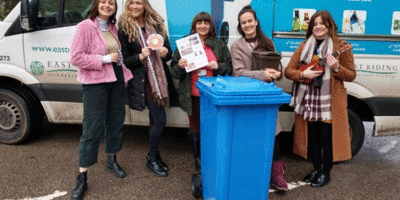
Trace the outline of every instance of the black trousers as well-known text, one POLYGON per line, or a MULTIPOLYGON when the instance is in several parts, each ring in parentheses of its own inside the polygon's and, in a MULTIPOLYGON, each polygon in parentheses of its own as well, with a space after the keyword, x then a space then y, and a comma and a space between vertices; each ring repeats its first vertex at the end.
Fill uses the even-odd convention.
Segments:
POLYGON ((146 105, 149 111, 149 118, 150 122, 149 127, 149 133, 150 137, 149 146, 150 149, 149 154, 150 158, 155 156, 158 149, 159 149, 159 145, 160 137, 164 130, 166 122, 166 115, 165 108, 162 106, 157 105, 157 103, 153 101, 147 101, 146 99, 146 105))
POLYGON ((311 157, 313 165, 315 170, 322 171, 323 174, 329 175, 333 164, 333 160, 332 137, 332 124, 328 123, 320 122, 308 122, 308 153, 309 157, 311 157))
POLYGON ((97 163, 100 140, 101 135, 104 133, 105 152, 108 154, 114 154, 118 152, 122 149, 122 133, 125 117, 125 87, 124 82, 118 81, 119 82, 83 85, 83 120, 82 124, 83 132, 80 139, 79 150, 79 167, 87 168, 97 163))

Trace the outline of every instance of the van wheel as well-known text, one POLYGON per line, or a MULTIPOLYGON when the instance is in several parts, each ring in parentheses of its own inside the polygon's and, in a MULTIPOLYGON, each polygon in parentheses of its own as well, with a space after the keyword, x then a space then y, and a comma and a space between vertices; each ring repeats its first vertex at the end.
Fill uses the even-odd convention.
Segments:
POLYGON ((355 112, 350 109, 348 109, 348 116, 350 129, 351 149, 353 158, 359 151, 361 149, 364 142, 365 136, 365 131, 363 123, 361 119, 355 112))
POLYGON ((34 126, 32 122, 35 116, 35 109, 29 106, 30 102, 25 99, 12 90, 8 89, 0 89, 0 142, 8 144, 17 144, 23 142, 33 130, 35 126, 34 126))

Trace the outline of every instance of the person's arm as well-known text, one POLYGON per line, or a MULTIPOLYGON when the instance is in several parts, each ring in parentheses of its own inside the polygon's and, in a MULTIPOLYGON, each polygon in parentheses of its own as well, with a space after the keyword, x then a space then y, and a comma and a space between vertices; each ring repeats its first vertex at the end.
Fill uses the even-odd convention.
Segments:
POLYGON ((168 52, 165 58, 163 58, 163 61, 167 62, 171 60, 172 58, 172 52, 169 39, 167 36, 165 39, 164 37, 164 42, 163 46, 168 49, 168 52))
POLYGON ((143 67, 143 63, 140 60, 139 56, 141 53, 140 45, 137 44, 139 43, 133 43, 133 46, 128 40, 128 36, 121 32, 119 32, 118 35, 121 45, 121 50, 123 57, 123 61, 125 65, 128 69, 133 69, 139 67, 143 67))
POLYGON ((333 72, 333 70, 332 70, 334 77, 336 77, 344 81, 351 82, 356 78, 356 73, 353 55, 353 53, 349 51, 348 52, 342 53, 340 56, 339 63, 339 67, 337 70, 337 72, 333 72))
POLYGON ((182 69, 179 65, 179 61, 181 58, 180 54, 178 49, 176 49, 172 56, 171 65, 171 74, 173 78, 177 79, 181 79, 185 77, 186 77, 187 74, 185 69, 182 69))
POLYGON ((297 82, 301 82, 304 80, 302 76, 302 73, 298 68, 300 64, 300 56, 302 52, 305 42, 302 42, 293 54, 289 63, 285 69, 284 73, 286 78, 297 82))
POLYGON ((84 21, 76 26, 76 30, 71 47, 71 51, 70 60, 73 65, 79 68, 89 70, 103 70, 103 55, 87 54, 88 50, 91 45, 91 38, 97 34, 93 34, 93 30, 90 26, 90 22, 84 21))
MULTIPOLYGON (((231 55, 228 48, 225 43, 224 44, 222 40, 217 39, 220 44, 221 46, 222 44, 221 53, 222 56, 218 58, 218 68, 216 71, 217 74, 222 75, 232 75, 233 70, 232 67, 232 62, 231 55)), ((217 53, 216 55, 218 55, 217 53)))
POLYGON ((234 43, 231 47, 231 53, 233 68, 233 72, 234 76, 246 76, 252 78, 258 79, 263 81, 267 81, 267 76, 264 70, 251 70, 251 66, 246 66, 245 59, 245 54, 238 44, 239 43, 234 43))

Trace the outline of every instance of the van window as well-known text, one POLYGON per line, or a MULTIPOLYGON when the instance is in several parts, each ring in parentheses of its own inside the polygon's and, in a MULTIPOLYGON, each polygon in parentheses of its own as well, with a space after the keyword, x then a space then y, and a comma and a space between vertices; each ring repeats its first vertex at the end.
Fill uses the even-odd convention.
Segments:
POLYGON ((91 4, 92 0, 68 0, 70 1, 65 1, 65 4, 63 18, 63 25, 74 25, 78 23, 87 18, 87 16, 89 13, 91 6, 91 4))
POLYGON ((38 10, 37 25, 39 29, 41 29, 49 27, 54 27, 58 26, 59 18, 59 12, 60 0, 41 0, 39 1, 38 10))

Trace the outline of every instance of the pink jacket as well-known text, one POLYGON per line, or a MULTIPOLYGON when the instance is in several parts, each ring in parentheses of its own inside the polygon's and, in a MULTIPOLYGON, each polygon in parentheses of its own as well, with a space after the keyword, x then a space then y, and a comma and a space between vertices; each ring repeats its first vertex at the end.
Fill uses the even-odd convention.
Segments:
MULTIPOLYGON (((78 76, 77 80, 84 84, 95 84, 100 83, 113 82, 117 80, 114 71, 113 67, 111 63, 103 64, 102 61, 102 56, 107 55, 107 44, 100 29, 98 25, 97 20, 86 19, 77 25, 76 32, 74 36, 71 48, 71 62, 74 66, 78 67, 78 76)), ((125 83, 133 77, 130 71, 122 63, 125 83)), ((117 29, 115 25, 109 24, 110 30, 118 42, 121 48, 117 35, 117 29)))

